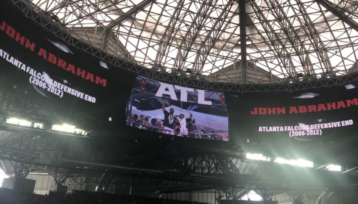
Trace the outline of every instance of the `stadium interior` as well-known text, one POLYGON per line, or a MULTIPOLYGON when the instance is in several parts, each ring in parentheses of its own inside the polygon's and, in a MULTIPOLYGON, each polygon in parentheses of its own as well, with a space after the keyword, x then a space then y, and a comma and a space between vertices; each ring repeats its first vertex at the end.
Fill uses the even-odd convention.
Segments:
POLYGON ((0 7, 0 204, 91 204, 103 203, 145 204, 358 204, 358 198, 358 47, 358 0, 2 0, 0 7))

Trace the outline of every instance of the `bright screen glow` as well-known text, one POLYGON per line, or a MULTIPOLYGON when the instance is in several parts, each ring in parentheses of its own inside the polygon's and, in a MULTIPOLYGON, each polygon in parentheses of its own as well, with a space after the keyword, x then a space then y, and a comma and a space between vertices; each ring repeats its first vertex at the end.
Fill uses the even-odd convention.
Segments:
POLYGON ((251 191, 240 198, 240 200, 244 200, 248 201, 246 200, 255 201, 261 201, 263 200, 262 196, 261 196, 257 193, 255 191, 251 190, 251 191))
POLYGON ((269 161, 267 162, 271 161, 271 158, 269 157, 263 156, 262 154, 252 153, 247 153, 246 156, 247 159, 251 160, 264 161, 269 161))
POLYGON ((295 160, 289 160, 281 158, 276 158, 275 163, 283 164, 287 164, 292 166, 305 167, 313 168, 314 164, 312 161, 305 160, 301 159, 295 160))
POLYGON ((32 122, 26 120, 15 118, 10 118, 6 120, 6 123, 9 124, 21 126, 26 127, 32 127, 32 122))
POLYGON ((8 177, 2 169, 0 169, 0 187, 2 187, 2 185, 3 179, 8 178, 9 178, 9 175, 8 177))
POLYGON ((328 165, 327 164, 326 169, 330 171, 335 171, 340 172, 342 169, 343 168, 339 165, 329 164, 331 165, 328 165))
POLYGON ((67 124, 63 124, 61 125, 53 125, 52 128, 53 131, 68 133, 80 135, 82 135, 86 136, 87 134, 88 133, 84 130, 77 128, 75 127, 77 126, 67 124))
POLYGON ((6 121, 7 124, 19 126, 24 127, 29 127, 39 129, 43 129, 44 127, 43 123, 33 122, 27 120, 16 118, 8 118, 6 121))

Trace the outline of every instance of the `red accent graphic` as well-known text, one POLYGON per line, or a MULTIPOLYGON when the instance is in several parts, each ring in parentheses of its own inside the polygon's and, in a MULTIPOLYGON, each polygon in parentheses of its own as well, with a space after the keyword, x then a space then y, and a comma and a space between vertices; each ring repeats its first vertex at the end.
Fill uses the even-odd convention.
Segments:
POLYGON ((290 114, 301 114, 314 112, 318 112, 334 110, 338 109, 347 108, 354 106, 358 106, 358 98, 353 98, 355 99, 349 99, 342 101, 324 103, 318 104, 301 106, 281 107, 254 107, 250 112, 251 115, 269 115, 282 114, 286 114, 287 111, 289 115, 290 114))
POLYGON ((45 49, 40 47, 37 48, 36 44, 28 39, 9 25, 4 21, 2 21, 0 25, 0 30, 5 32, 9 37, 13 39, 20 44, 30 51, 34 52, 36 51, 38 56, 64 70, 80 77, 91 82, 101 86, 106 87, 107 85, 107 79, 94 75, 94 74, 77 67, 76 66, 69 63, 55 55, 49 52, 45 49))

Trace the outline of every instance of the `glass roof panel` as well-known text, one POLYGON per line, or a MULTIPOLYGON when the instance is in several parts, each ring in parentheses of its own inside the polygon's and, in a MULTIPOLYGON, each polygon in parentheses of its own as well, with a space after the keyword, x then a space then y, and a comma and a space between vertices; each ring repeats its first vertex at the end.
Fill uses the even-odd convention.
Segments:
MULTIPOLYGON (((30 0, 38 7, 57 16, 61 23, 71 29, 87 32, 87 28, 96 28, 95 34, 91 33, 88 38, 88 42, 96 42, 90 37, 104 39, 104 30, 111 30, 118 40, 137 63, 150 68, 157 65, 163 66, 169 71, 173 69, 191 69, 195 72, 208 76, 216 74, 221 75, 223 70, 233 69, 233 63, 240 64, 241 60, 240 24, 239 7, 237 1, 230 0, 82 0, 30 0)), ((314 0, 247 0, 246 5, 247 61, 256 69, 279 78, 285 78, 300 73, 315 75, 330 72, 340 75, 347 73, 358 59, 358 32, 348 24, 336 16, 314 0)), ((337 10, 358 24, 358 4, 356 0, 325 0, 337 10)), ((231 76, 225 72, 228 82, 238 81, 232 77, 240 77, 239 75, 231 76)))

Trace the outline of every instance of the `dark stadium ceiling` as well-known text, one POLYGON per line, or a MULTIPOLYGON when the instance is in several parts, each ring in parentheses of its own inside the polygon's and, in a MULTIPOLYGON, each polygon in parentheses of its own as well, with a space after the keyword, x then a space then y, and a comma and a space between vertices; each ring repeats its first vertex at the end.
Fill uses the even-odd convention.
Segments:
POLYGON ((266 83, 285 82, 289 79, 297 77, 309 77, 322 78, 328 75, 339 76, 355 72, 358 68, 358 1, 354 0, 219 0, 29 0, 35 5, 51 15, 60 23, 68 28, 72 35, 112 55, 121 57, 148 68, 175 74, 180 72, 190 75, 194 75, 214 82, 259 84, 266 83), (245 35, 242 31, 246 31, 246 41, 240 37, 245 35), (246 13, 240 6, 246 4, 246 13))

